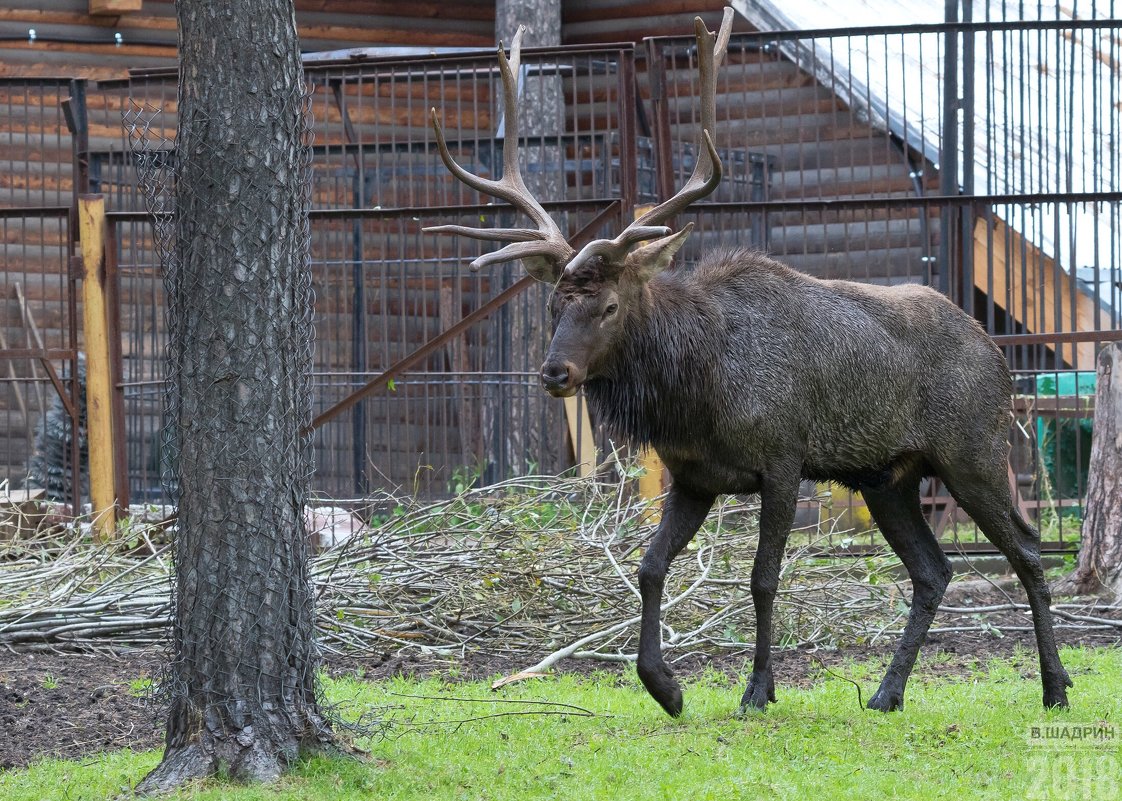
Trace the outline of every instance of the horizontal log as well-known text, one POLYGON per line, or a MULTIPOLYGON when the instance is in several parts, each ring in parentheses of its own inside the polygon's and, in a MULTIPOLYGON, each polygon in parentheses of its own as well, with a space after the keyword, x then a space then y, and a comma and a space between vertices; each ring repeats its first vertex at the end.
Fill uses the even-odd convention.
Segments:
MULTIPOLYGON (((568 43, 594 44, 625 41, 638 42, 647 36, 692 35, 694 14, 672 14, 644 15, 629 18, 571 22, 562 25, 562 41, 568 43)), ((720 26, 721 15, 720 11, 702 11, 700 15, 712 31, 720 26)))
POLYGON ((1018 395, 1013 397, 1013 409, 1015 413, 1024 414, 1030 414, 1043 417, 1060 417, 1080 419, 1090 419, 1094 416, 1095 400, 1095 395, 1077 396, 1032 396, 1018 395))
MULTIPOLYGON (((737 123, 757 119, 780 120, 790 126, 797 126, 801 117, 834 113, 841 110, 841 105, 834 94, 824 87, 813 85, 799 88, 769 90, 738 95, 720 95, 716 98, 715 121, 737 123)), ((700 120, 697 104, 691 97, 679 102, 670 100, 667 117, 671 126, 698 125, 700 120)))
POLYGON ((926 283, 929 268, 921 259, 925 252, 920 248, 901 249, 844 253, 794 253, 774 256, 777 260, 799 271, 821 278, 851 280, 877 284, 894 283, 926 283))
MULTIPOLYGON (((60 347, 66 339, 67 322, 68 318, 66 302, 50 298, 41 301, 24 296, 35 324, 47 347, 60 347)), ((13 291, 11 298, 0 298, 0 326, 4 326, 5 334, 10 346, 15 347, 17 342, 24 346, 35 347, 34 343, 28 345, 25 336, 29 330, 25 327, 22 307, 15 298, 13 291)), ((5 288, 0 283, 0 292, 5 288)))
POLYGON ((845 253, 890 250, 901 248, 921 247, 925 244, 923 227, 918 219, 893 219, 848 223, 834 223, 811 227, 801 227, 771 228, 768 233, 768 243, 769 251, 778 255, 789 253, 845 253))
POLYGON ((910 196, 914 194, 912 181, 904 172, 892 167, 857 167, 806 173, 793 178, 791 185, 772 188, 768 200, 793 200, 833 198, 838 196, 880 198, 888 196, 910 196), (837 176, 837 181, 830 181, 830 175, 837 176))
MULTIPOLYGON (((745 148, 752 152, 766 152, 766 148, 772 146, 796 144, 804 146, 811 143, 868 137, 870 128, 853 120, 849 114, 839 112, 826 114, 802 116, 798 125, 788 124, 782 120, 760 119, 717 123, 714 140, 717 147, 732 147, 745 148)), ((682 141, 696 141, 696 124, 671 127, 671 135, 682 141)))
MULTIPOLYGON (((785 61, 766 60, 739 64, 729 64, 722 68, 718 89, 719 97, 734 99, 739 102, 748 103, 755 102, 755 94, 764 92, 813 87, 815 83, 812 77, 792 63, 785 61)), ((688 70, 672 70, 665 76, 665 95, 672 101, 679 98, 687 102, 692 98, 696 98, 700 90, 696 67, 688 70)), ((649 82, 649 75, 645 74, 644 78, 649 82)))
MULTIPOLYGON (((939 209, 934 207, 926 208, 918 206, 914 208, 887 208, 876 203, 884 195, 880 195, 875 199, 869 198, 870 208, 826 209, 791 209, 784 211, 771 211, 766 214, 767 223, 773 227, 790 227, 817 226, 830 223, 862 223, 875 220, 908 219, 921 219, 926 216, 926 223, 930 229, 933 242, 937 237, 939 218, 939 209)), ((840 195, 835 198, 845 200, 867 198, 867 195, 840 195)), ((914 197, 913 193, 895 193, 895 197, 914 197)))
MULTIPOLYGON (((565 4, 562 9, 562 23, 572 24, 586 22, 593 23, 604 20, 633 20, 637 15, 636 8, 633 2, 622 0, 586 0, 586 2, 565 4)), ((723 0, 648 0, 642 7, 643 15, 668 15, 679 14, 690 16, 702 11, 714 12, 721 9, 723 0)))

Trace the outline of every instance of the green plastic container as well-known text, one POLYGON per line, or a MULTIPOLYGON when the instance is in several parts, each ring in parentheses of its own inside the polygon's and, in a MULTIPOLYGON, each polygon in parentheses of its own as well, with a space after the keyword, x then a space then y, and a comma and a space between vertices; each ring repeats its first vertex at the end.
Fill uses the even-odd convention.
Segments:
MULTIPOLYGON (((1079 487, 1085 487, 1090 456, 1093 426, 1091 418, 1055 418, 1037 417, 1037 435, 1042 464, 1056 498, 1079 498, 1079 487)), ((1094 397, 1096 389, 1096 373, 1092 371, 1047 373, 1036 377, 1036 391, 1038 396, 1077 396, 1081 398, 1094 397)))

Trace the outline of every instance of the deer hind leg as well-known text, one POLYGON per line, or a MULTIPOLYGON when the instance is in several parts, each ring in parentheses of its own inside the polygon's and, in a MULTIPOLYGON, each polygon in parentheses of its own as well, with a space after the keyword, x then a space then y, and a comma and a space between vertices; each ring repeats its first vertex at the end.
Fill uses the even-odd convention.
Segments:
POLYGON ((903 708, 906 683, 952 574, 951 567, 922 513, 919 500, 919 475, 908 478, 895 485, 863 489, 864 499, 883 536, 904 565, 912 584, 913 596, 909 617, 899 644, 880 687, 868 703, 869 708, 887 712, 903 708))
POLYGON ((763 710, 769 702, 776 702, 774 678, 770 661, 773 630, 773 610, 786 543, 794 520, 800 478, 797 466, 791 466, 788 470, 764 477, 761 486, 761 507, 759 529, 759 541, 751 579, 751 587, 756 617, 756 641, 752 674, 739 706, 742 711, 752 709, 763 710))
POLYGON ((1073 685, 1061 663, 1052 624, 1050 591, 1044 575, 1040 557, 1040 540, 1038 532, 1025 521, 1013 503, 1007 477, 1005 444, 1001 443, 991 464, 981 466, 971 465, 969 469, 940 471, 941 476, 961 508, 968 513, 984 534, 1007 559, 1026 590, 1032 614, 1040 661, 1044 706, 1049 707, 1068 707, 1066 688, 1073 685))
POLYGON ((661 521, 642 559, 638 573, 638 581, 642 605, 640 635, 637 664, 637 674, 650 695, 672 716, 677 717, 682 712, 682 696, 680 687, 661 655, 661 602, 666 574, 672 561, 696 534, 715 500, 715 496, 694 496, 686 493, 675 483, 671 488, 663 505, 661 521))

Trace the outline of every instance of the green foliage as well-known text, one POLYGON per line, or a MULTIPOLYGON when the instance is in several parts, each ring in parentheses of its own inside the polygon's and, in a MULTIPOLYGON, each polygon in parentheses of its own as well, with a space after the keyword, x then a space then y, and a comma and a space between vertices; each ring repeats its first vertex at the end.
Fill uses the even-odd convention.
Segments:
POLYGON ((477 485, 482 474, 482 467, 478 466, 462 466, 454 469, 449 485, 449 489, 452 495, 459 496, 477 485))
POLYGON ((146 676, 132 680, 129 685, 129 694, 138 698, 148 698, 153 692, 155 688, 155 684, 151 678, 146 676))
MULTIPOLYGON (((960 679, 933 673, 922 660, 909 685, 908 707, 890 716, 859 708, 853 684, 824 672, 808 690, 779 685, 779 703, 763 713, 741 717, 735 712, 744 676, 733 679, 711 670, 687 682, 686 714, 676 721, 665 716, 641 689, 633 671, 582 678, 568 675, 512 686, 496 695, 485 682, 453 685, 438 679, 370 683, 351 678, 327 682, 328 695, 353 717, 377 707, 390 722, 390 737, 362 744, 372 752, 368 763, 323 757, 305 761, 273 787, 247 787, 212 781, 172 796, 178 800, 237 801, 387 799, 674 799, 803 798, 906 799, 1059 799, 1118 798, 1122 792, 1122 761, 1117 746, 1045 749, 1030 743, 1030 726, 1104 722, 1119 728, 1122 654, 1118 649, 1066 649, 1063 657, 1076 682, 1070 711, 1042 711, 1034 655, 1024 651, 971 668, 960 679), (494 703, 502 699, 572 704, 595 713, 593 717, 542 706, 494 703)), ((26 770, 0 773, 0 796, 7 801, 102 799, 126 791, 157 763, 159 754, 122 751, 72 762, 44 762, 26 770)), ((859 682, 867 700, 883 668, 877 661, 834 668, 833 672, 859 682)), ((962 655, 952 661, 968 669, 962 655)))
POLYGON ((41 681, 41 685, 44 689, 51 690, 59 688, 59 681, 57 677, 52 674, 46 674, 41 681))

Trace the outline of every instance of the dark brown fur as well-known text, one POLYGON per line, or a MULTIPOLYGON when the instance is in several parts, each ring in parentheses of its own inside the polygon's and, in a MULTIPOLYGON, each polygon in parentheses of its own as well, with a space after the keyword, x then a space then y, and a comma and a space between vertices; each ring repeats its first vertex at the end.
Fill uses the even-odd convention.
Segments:
POLYGON ((643 615, 638 671, 646 687, 672 716, 681 712, 681 692, 661 656, 659 606, 668 564, 694 535, 718 494, 761 493, 760 543, 751 583, 757 614, 757 643, 752 676, 741 705, 760 708, 775 697, 770 662, 772 606, 801 479, 836 480, 862 491, 875 521, 911 576, 915 596, 908 625, 887 674, 868 706, 886 711, 901 708, 907 678, 950 576, 950 567, 919 508, 918 486, 924 476, 938 476, 991 541, 1007 556, 1028 591, 1038 638, 1045 705, 1065 705, 1069 680, 1060 663, 1052 631, 1048 592, 1040 565, 1038 535, 1012 505, 1007 477, 1011 382, 1003 356, 974 321, 939 293, 918 285, 886 287, 814 279, 749 250, 711 252, 695 269, 662 271, 685 238, 688 230, 638 249, 617 263, 595 256, 558 279, 553 299, 554 338, 542 372, 543 385, 554 395, 569 395, 583 385, 596 418, 633 444, 654 446, 673 476, 661 523, 639 568, 643 615))
MULTIPOLYGON (((556 285, 553 301, 554 338, 540 377, 547 392, 568 397, 584 386, 598 418, 633 443, 653 445, 673 476, 659 525, 638 571, 643 606, 637 672, 650 693, 673 716, 682 711, 681 691, 661 656, 660 603, 668 565, 693 537, 719 493, 761 493, 760 538, 751 581, 758 626, 753 672, 741 706, 759 708, 776 699, 770 661, 773 601, 802 478, 833 479, 860 489, 879 528, 908 571, 915 591, 911 614, 892 664, 868 706, 886 711, 902 707, 905 683, 950 576, 950 566, 919 508, 918 489, 922 477, 936 474, 1010 562, 1027 589, 1037 634, 1046 706, 1066 706, 1067 675, 1059 662, 1039 555, 1039 537, 1013 506, 1006 478, 1011 384, 1003 357, 973 320, 931 289, 911 286, 883 288, 803 276, 759 254, 741 250, 712 252, 695 271, 665 271, 692 228, 673 233, 664 225, 720 184, 722 167, 711 137, 716 128, 716 72, 724 57, 735 14, 726 7, 719 33, 709 33, 700 18, 695 19, 701 128, 694 171, 676 195, 645 211, 615 238, 592 241, 577 252, 525 185, 515 146, 506 147, 501 180, 473 176, 454 162, 433 111, 438 150, 448 169, 471 188, 513 204, 536 227, 479 230, 451 224, 425 230, 509 243, 472 261, 475 268, 520 259, 530 275, 556 285)), ((516 79, 521 30, 507 59, 499 52, 505 109, 504 136, 508 146, 519 141, 516 79)))

